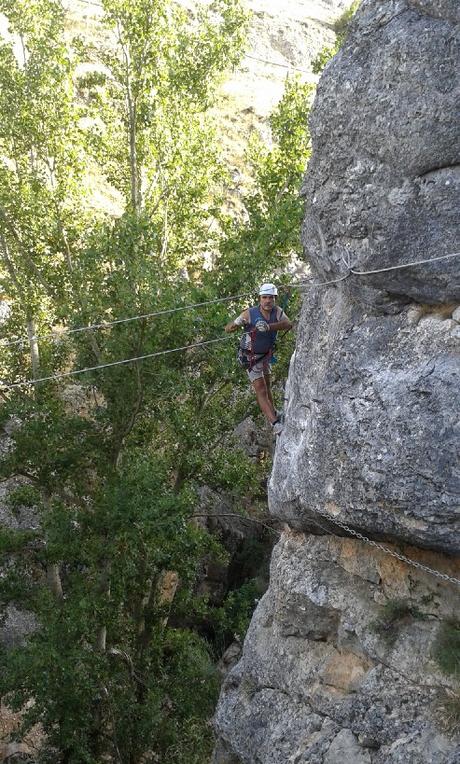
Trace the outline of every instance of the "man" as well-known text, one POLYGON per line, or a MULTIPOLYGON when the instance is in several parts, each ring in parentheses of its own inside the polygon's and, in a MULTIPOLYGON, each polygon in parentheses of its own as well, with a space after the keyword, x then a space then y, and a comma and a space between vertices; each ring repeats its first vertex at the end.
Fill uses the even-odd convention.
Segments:
POLYGON ((270 382, 270 361, 278 330, 288 330, 292 328, 292 324, 282 309, 276 305, 277 289, 275 285, 270 283, 263 283, 259 290, 259 304, 243 311, 236 319, 228 323, 225 327, 225 332, 233 332, 243 326, 251 333, 252 345, 252 360, 247 372, 256 394, 258 405, 272 426, 274 435, 278 435, 282 430, 282 425, 273 403, 270 382))

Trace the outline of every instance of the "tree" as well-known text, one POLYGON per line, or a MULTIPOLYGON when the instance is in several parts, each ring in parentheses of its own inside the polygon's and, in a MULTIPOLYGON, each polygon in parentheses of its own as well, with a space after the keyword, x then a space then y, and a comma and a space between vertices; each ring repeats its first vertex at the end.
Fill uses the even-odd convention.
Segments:
POLYGON ((326 65, 336 54, 342 46, 348 34, 350 23, 360 4, 361 0, 353 0, 349 7, 338 17, 334 23, 333 28, 336 36, 336 40, 332 46, 324 46, 312 62, 312 69, 315 74, 320 74, 326 65))
POLYGON ((224 239, 220 247, 221 255, 215 267, 222 281, 231 290, 245 285, 252 289, 260 279, 271 279, 274 270, 286 267, 301 251, 299 232, 303 211, 303 204, 300 194, 300 188, 310 153, 310 140, 307 119, 314 92, 312 87, 301 82, 298 77, 287 78, 284 95, 269 120, 273 141, 273 148, 268 148, 257 134, 250 141, 248 155, 252 168, 254 180, 253 188, 243 196, 244 218, 228 218, 224 222, 224 239), (234 278, 239 280, 238 285, 229 283, 234 278))
MULTIPOLYGON (((213 671, 205 643, 186 629, 171 625, 189 605, 196 568, 213 541, 189 522, 196 499, 189 476, 213 472, 197 445, 222 437, 221 386, 209 372, 209 357, 205 349, 195 355, 184 354, 85 375, 78 391, 86 396, 86 411, 79 413, 71 390, 58 382, 7 392, 2 416, 20 422, 0 466, 3 480, 15 476, 23 486, 10 500, 34 505, 42 525, 35 537, 4 533, 3 551, 16 562, 2 583, 2 601, 20 601, 35 612, 39 628, 24 647, 7 654, 0 689, 17 709, 33 697, 34 705, 24 714, 24 728, 39 720, 47 736, 40 760, 71 762, 126 761, 202 762, 210 735, 205 723, 213 701, 213 671), (198 411, 207 412, 213 406, 213 423, 201 432, 190 424, 198 411), (171 603, 165 581, 172 570, 181 587, 171 603), (188 679, 197 689, 192 699, 184 684, 188 679)), ((0 138, 4 158, 2 198, 3 289, 14 300, 7 330, 17 333, 26 319, 30 324, 30 350, 35 378, 64 369, 147 354, 200 339, 205 327, 189 314, 175 314, 151 331, 145 321, 117 325, 110 330, 65 335, 58 344, 48 336, 38 342, 35 335, 59 319, 69 326, 171 306, 173 300, 195 301, 198 292, 191 277, 203 261, 195 255, 210 245, 209 223, 221 178, 206 114, 215 84, 225 67, 239 56, 244 16, 233 1, 219 3, 191 27, 185 15, 167 3, 106 2, 106 22, 116 32, 115 47, 101 51, 105 69, 82 82, 73 65, 88 52, 79 42, 70 55, 64 45, 64 14, 54 0, 40 0, 26 7, 3 2, 2 9, 22 44, 23 59, 17 59, 12 40, 2 44, 0 75, 6 100, 16 99, 15 120, 0 123, 0 138), (83 212, 81 185, 90 162, 102 164, 124 200, 124 213, 118 220, 90 220, 83 212), (100 107, 102 120, 96 123, 94 113, 100 107), (178 269, 190 271, 186 281, 178 269)), ((2 374, 8 379, 28 375, 27 356, 13 344, 2 360, 2 374)), ((224 480, 230 480, 217 443, 214 450, 224 480)), ((233 472, 240 480, 242 472, 235 461, 233 472)))
MULTIPOLYGON (((269 149, 257 134, 250 141, 248 155, 252 170, 253 186, 242 198, 243 215, 238 218, 228 216, 223 222, 223 235, 212 278, 217 280, 222 292, 254 292, 260 282, 276 280, 281 285, 288 282, 290 266, 301 257, 300 229, 303 213, 303 201, 299 192, 310 154, 310 138, 307 119, 314 93, 312 86, 302 83, 298 77, 287 77, 284 94, 269 120, 272 133, 273 144, 269 149)), ((289 359, 293 349, 293 336, 289 335, 279 344, 277 376, 284 380, 287 376, 289 359)), ((279 302, 291 317, 295 316, 300 296, 290 289, 281 288, 279 302)))
MULTIPOLYGON (((16 334, 26 324, 28 328, 30 355, 35 374, 38 374, 39 356, 37 343, 32 339, 39 328, 45 311, 53 321, 60 315, 60 304, 74 268, 74 250, 80 243, 85 223, 84 217, 77 213, 82 204, 82 155, 78 124, 78 110, 73 101, 72 71, 73 62, 64 45, 63 32, 64 17, 60 5, 52 0, 41 0, 31 3, 3 0, 0 9, 8 18, 10 39, 0 44, 0 151, 3 159, 0 165, 0 231, 1 283, 3 292, 11 298, 12 308, 6 330, 16 334)), ((4 359, 13 374, 24 373, 27 359, 15 350, 4 359)))
MULTIPOLYGON (((224 294, 247 291, 298 251, 297 228, 301 217, 300 182, 310 149, 306 117, 311 92, 297 81, 288 80, 286 94, 271 122, 275 146, 268 151, 255 139, 250 152, 255 175, 254 190, 244 198, 247 220, 232 220, 220 212, 225 179, 209 114, 219 77, 241 52, 245 16, 234 1, 218 4, 193 21, 167 2, 107 0, 105 21, 110 43, 97 50, 76 39, 69 49, 64 44, 65 17, 55 0, 38 0, 26 7, 4 2, 2 9, 22 39, 26 57, 17 60, 12 41, 3 41, 0 77, 6 92, 20 104, 13 122, 0 118, 5 184, 0 192, 7 216, 0 220, 4 241, 2 287, 13 300, 7 334, 18 334, 31 315, 29 354, 12 344, 2 357, 2 376, 7 379, 27 378, 31 357, 34 377, 151 354, 220 336, 228 311, 236 310, 239 303, 212 304, 202 310, 171 313, 152 321, 136 320, 101 329, 33 339, 59 323, 66 329, 209 300, 224 294), (94 173, 103 173, 121 200, 121 216, 91 215, 88 186, 94 173), (89 60, 94 64, 91 73, 80 77, 77 63, 89 60), (207 252, 214 253, 215 271, 206 271, 207 252)), ((193 596, 197 571, 205 554, 223 555, 215 541, 192 523, 200 484, 225 492, 236 511, 263 498, 264 464, 254 464, 231 439, 232 429, 255 406, 245 378, 238 375, 229 346, 216 345, 85 373, 72 386, 58 381, 4 392, 2 416, 18 423, 0 463, 0 480, 15 476, 21 487, 11 495, 11 503, 36 507, 41 527, 35 534, 3 532, 2 547, 10 574, 2 579, 1 602, 21 602, 36 614, 39 629, 24 646, 3 657, 0 690, 17 709, 33 698, 23 718, 25 728, 40 720, 47 736, 41 761, 84 762, 115 761, 202 764, 209 746, 208 718, 217 687, 208 645, 187 627, 194 610, 207 608, 193 596)))

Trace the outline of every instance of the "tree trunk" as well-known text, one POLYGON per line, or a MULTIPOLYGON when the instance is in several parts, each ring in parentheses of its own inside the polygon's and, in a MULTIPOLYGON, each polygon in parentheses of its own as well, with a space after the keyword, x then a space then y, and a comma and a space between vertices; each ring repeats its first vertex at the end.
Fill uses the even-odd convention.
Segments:
POLYGON ((36 334, 36 325, 34 320, 28 315, 27 324, 27 331, 29 343, 33 379, 37 379, 39 376, 39 370, 40 362, 38 342, 36 334))
POLYGON ((136 106, 133 101, 129 85, 128 83, 127 100, 128 104, 129 126, 130 167, 131 181, 131 201, 134 212, 138 214, 140 210, 141 203, 139 174, 137 158, 136 135, 136 106))
POLYGON ((58 563, 53 563, 47 566, 47 577, 49 584, 50 588, 52 592, 58 600, 63 600, 63 590, 59 567, 58 563))

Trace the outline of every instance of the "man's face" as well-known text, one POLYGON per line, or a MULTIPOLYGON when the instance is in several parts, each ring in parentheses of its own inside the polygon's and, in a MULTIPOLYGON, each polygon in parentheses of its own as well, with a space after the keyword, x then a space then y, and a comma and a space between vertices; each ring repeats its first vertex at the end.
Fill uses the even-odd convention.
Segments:
POLYGON ((260 304, 263 309, 267 311, 271 311, 275 302, 275 296, 271 295, 261 295, 260 298, 260 304))

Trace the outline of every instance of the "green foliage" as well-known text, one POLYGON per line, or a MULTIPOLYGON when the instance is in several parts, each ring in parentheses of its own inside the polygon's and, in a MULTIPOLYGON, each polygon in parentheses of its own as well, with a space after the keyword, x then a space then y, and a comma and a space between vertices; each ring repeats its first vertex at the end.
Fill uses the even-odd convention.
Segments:
POLYGON ((169 751, 183 746, 182 735, 201 724, 203 731, 216 697, 217 683, 206 645, 194 634, 168 628, 167 621, 174 616, 175 605, 162 597, 162 571, 174 570, 184 586, 194 581, 198 561, 210 550, 210 540, 187 522, 194 500, 187 490, 174 495, 165 483, 163 463, 134 456, 92 505, 73 514, 56 503, 47 516, 47 549, 37 553, 49 561, 65 558, 66 565, 61 576, 66 599, 56 602, 43 580, 39 582, 33 603, 40 627, 25 647, 9 653, 2 675, 0 693, 9 693, 10 706, 20 710, 31 696, 36 702, 23 719, 27 727, 40 720, 46 733, 48 753, 43 752, 44 761, 54 748, 65 752, 70 762, 97 761, 103 750, 119 749, 123 762, 138 761, 143 753, 151 749, 165 761, 178 761, 169 751), (107 650, 100 650, 100 634, 106 629, 107 650), (188 686, 196 687, 192 703, 188 686))
POLYGON ((459 684, 460 676, 460 621, 455 617, 442 622, 434 648, 434 657, 443 672, 454 680, 455 688, 443 688, 438 697, 437 704, 437 714, 441 726, 450 734, 458 736, 460 729, 460 688, 459 684))
POLYGON ((334 23, 334 30, 338 40, 339 46, 341 46, 345 40, 349 30, 350 23, 352 19, 359 7, 361 0, 352 0, 350 5, 339 17, 334 23))
POLYGON ((23 506, 32 507, 40 502, 40 492, 33 485, 23 484, 18 486, 9 492, 6 498, 6 503, 11 509, 15 510, 23 506))
MULTIPOLYGON (((253 187, 243 196, 244 215, 242 219, 227 218, 222 220, 223 236, 212 277, 221 293, 256 292, 258 284, 266 280, 272 280, 274 272, 282 273, 294 259, 302 254, 299 234, 303 210, 303 202, 300 196, 300 188, 310 153, 310 137, 308 127, 308 115, 313 95, 313 87, 303 84, 295 77, 286 79, 285 92, 270 119, 273 141, 273 146, 268 148, 259 136, 251 137, 247 154, 253 171, 253 187)), ((282 378, 287 376, 288 362, 293 350, 293 336, 289 334, 279 342, 276 357, 277 361, 276 376, 282 378)), ((299 296, 281 289, 279 302, 283 303, 288 317, 293 318, 299 305, 299 296)), ((233 309, 231 305, 226 309, 235 316, 244 306, 240 304, 233 309)), ((287 275, 278 279, 278 283, 288 279, 287 275)))
POLYGON ((378 619, 372 624, 372 628, 390 647, 395 643, 402 625, 415 618, 421 618, 422 614, 417 607, 411 604, 408 600, 398 599, 389 599, 381 609, 378 619))
MULTIPOLYGON (((216 87, 226 69, 241 57, 247 17, 235 0, 220 0, 194 18, 165 0, 105 0, 103 25, 113 46, 92 47, 65 37, 65 14, 58 0, 3 1, 0 6, 16 39, 3 39, 0 48, 0 284, 12 307, 4 329, 8 337, 24 334, 24 328, 46 337, 4 349, 0 363, 1 379, 20 380, 49 374, 146 355, 220 336, 229 313, 242 310, 238 301, 85 332, 49 337, 49 326, 71 328, 181 306, 251 289, 300 250, 297 233, 303 209, 298 192, 309 153, 307 117, 312 90, 295 80, 287 80, 285 95, 271 120, 273 148, 254 138, 249 151, 255 184, 244 200, 246 219, 233 220, 221 214, 226 175, 218 154, 218 130, 210 115, 216 87), (92 210, 92 177, 103 177, 119 199, 118 216, 92 210), (214 270, 209 272, 205 254, 213 256, 214 270), (76 64, 91 65, 83 77, 76 64)), ((1 602, 15 601, 35 614, 38 628, 27 643, 2 658, 0 691, 16 709, 24 709, 23 731, 40 721, 47 737, 40 761, 97 762, 111 756, 128 764, 150 761, 203 764, 211 748, 209 720, 218 689, 208 644, 185 627, 200 566, 206 557, 223 555, 216 541, 189 522, 197 507, 197 488, 205 483, 240 506, 257 498, 266 467, 249 459, 230 438, 236 423, 257 408, 245 376, 237 371, 229 343, 85 373, 72 384, 51 382, 6 393, 1 418, 18 423, 0 460, 0 477, 18 476, 29 480, 9 497, 12 511, 33 506, 41 527, 36 534, 2 531, 0 547, 10 564, 0 583, 1 602), (171 571, 177 579, 178 595, 169 596, 165 581, 171 571)), ((244 634, 260 584, 253 582, 230 594, 215 618, 219 635, 244 634)), ((285 339, 280 346, 280 376, 285 372, 291 347, 285 339)))
POLYGON ((312 62, 312 70, 314 74, 320 74, 323 70, 328 62, 335 56, 339 49, 337 43, 332 46, 323 46, 323 47, 312 62))
POLYGON ((231 293, 244 287, 250 290, 255 288, 259 281, 273 277, 273 271, 287 265, 301 250, 299 233, 304 204, 299 195, 302 180, 310 153, 310 139, 307 121, 314 90, 295 77, 286 79, 285 93, 270 119, 274 145, 269 149, 258 135, 250 140, 248 155, 253 171, 254 187, 244 196, 245 220, 227 219, 224 223, 224 239, 221 245, 221 254, 216 263, 222 287, 231 293))
POLYGON ((460 678, 460 622, 456 619, 451 619, 444 622, 440 629, 434 652, 437 661, 444 672, 455 677, 460 678))
MULTIPOLYGON (((25 476, 33 483, 11 495, 11 507, 34 506, 40 517, 39 540, 23 533, 3 532, 0 546, 11 562, 1 582, 1 602, 14 601, 34 612, 39 627, 26 645, 9 653, 2 666, 0 691, 17 710, 34 700, 23 716, 23 731, 40 721, 47 737, 40 761, 99 762, 107 755, 129 763, 151 760, 183 762, 207 760, 211 746, 209 722, 218 686, 206 642, 183 628, 172 628, 191 594, 202 558, 217 551, 216 542, 189 522, 196 503, 195 483, 211 474, 214 486, 242 491, 252 477, 250 464, 241 454, 229 465, 218 446, 234 421, 235 411, 221 411, 231 389, 232 359, 222 351, 213 358, 207 349, 192 355, 180 354, 85 375, 75 387, 49 383, 30 392, 10 392, 1 417, 18 421, 0 465, 1 476, 25 476), (175 571, 181 596, 169 598, 164 584, 167 571, 175 571)), ((0 279, 4 293, 14 299, 6 328, 8 335, 22 334, 26 323, 33 332, 45 333, 49 324, 80 325, 195 302, 215 296, 215 289, 199 286, 203 252, 214 246, 209 220, 221 201, 224 177, 208 112, 220 75, 240 56, 246 16, 234 0, 217 3, 191 25, 187 14, 169 3, 106 1, 104 23, 116 36, 116 47, 91 51, 79 41, 69 48, 64 39, 64 12, 55 0, 39 0, 32 4, 3 2, 11 32, 21 34, 23 59, 17 59, 12 40, 0 45, 0 140, 2 155, 0 202, 0 279), (91 213, 87 167, 98 168, 123 197, 123 215, 114 221, 91 213), (77 77, 76 62, 90 57, 96 68, 84 81, 77 77)), ((34 369, 35 376, 151 353, 219 334, 225 317, 219 307, 199 316, 187 311, 157 321, 117 325, 111 330, 70 335, 57 343, 51 336, 40 341, 34 369)), ((27 378, 33 347, 9 347, 1 359, 2 378, 27 378)))
POLYGON ((326 65, 336 54, 342 46, 348 34, 350 23, 362 0, 354 0, 351 4, 339 17, 334 23, 333 27, 336 35, 336 39, 334 45, 330 46, 324 46, 320 51, 312 63, 312 71, 316 74, 320 74, 326 65))
POLYGON ((229 593, 220 607, 213 610, 211 614, 211 621, 215 634, 215 640, 217 644, 222 645, 228 644, 229 640, 234 639, 243 640, 249 625, 254 608, 259 598, 263 592, 263 588, 259 579, 252 579, 243 584, 240 588, 229 593))
POLYGON ((263 535, 259 537, 252 537, 248 538, 234 556, 232 563, 232 577, 234 581, 241 582, 252 579, 256 576, 258 581, 260 577, 268 582, 269 574, 269 549, 265 535, 269 531, 264 531, 263 535))
POLYGON ((210 715, 217 696, 217 678, 215 670, 201 640, 189 632, 164 629, 153 633, 151 643, 145 655, 142 675, 127 652, 113 650, 104 656, 93 650, 89 641, 80 643, 75 638, 81 633, 74 628, 73 621, 66 612, 59 612, 59 629, 57 629, 55 609, 50 608, 51 625, 44 625, 25 649, 9 651, 4 669, 3 687, 11 676, 17 682, 21 677, 24 684, 9 697, 9 706, 20 709, 29 692, 34 692, 35 705, 25 713, 24 726, 41 721, 47 734, 47 742, 39 761, 52 761, 58 749, 66 761, 97 763, 104 749, 124 762, 138 762, 145 753, 148 761, 157 757, 172 764, 187 760, 187 748, 191 736, 202 737, 198 750, 204 761, 209 751, 209 731, 204 720, 210 715), (34 672, 33 682, 30 676, 31 667, 34 672), (44 706, 47 713, 39 713, 44 706))
POLYGON ((458 687, 456 691, 449 688, 443 688, 438 694, 436 705, 436 712, 437 720, 441 728, 457 739, 460 732, 460 692, 458 687))
POLYGON ((21 552, 28 543, 36 537, 36 534, 30 531, 11 529, 3 525, 0 529, 0 556, 11 554, 17 552, 21 552))

